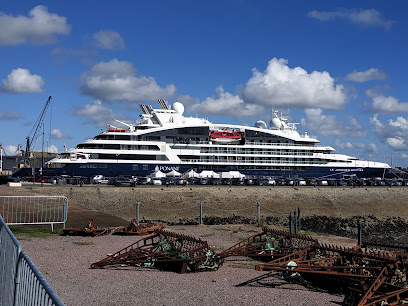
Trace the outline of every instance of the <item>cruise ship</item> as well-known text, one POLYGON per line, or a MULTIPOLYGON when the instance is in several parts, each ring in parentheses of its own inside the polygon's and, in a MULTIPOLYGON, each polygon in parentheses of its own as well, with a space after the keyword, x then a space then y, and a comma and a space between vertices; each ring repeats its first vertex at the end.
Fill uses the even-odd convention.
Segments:
POLYGON ((217 172, 238 171, 247 176, 299 178, 338 178, 344 175, 355 175, 359 177, 383 177, 386 169, 390 168, 388 164, 379 162, 362 160, 347 155, 334 153, 334 147, 321 145, 316 138, 298 132, 294 123, 290 123, 273 109, 269 127, 265 121, 257 121, 253 127, 240 125, 224 124, 215 124, 203 118, 185 117, 183 103, 175 102, 170 106, 165 100, 158 99, 160 109, 155 109, 150 105, 140 104, 143 113, 135 124, 128 124, 117 120, 122 127, 111 126, 105 131, 50 160, 48 164, 61 174, 90 177, 94 175, 115 176, 147 176, 159 170, 165 173, 176 171, 182 174, 192 169, 198 172, 209 170, 217 172))

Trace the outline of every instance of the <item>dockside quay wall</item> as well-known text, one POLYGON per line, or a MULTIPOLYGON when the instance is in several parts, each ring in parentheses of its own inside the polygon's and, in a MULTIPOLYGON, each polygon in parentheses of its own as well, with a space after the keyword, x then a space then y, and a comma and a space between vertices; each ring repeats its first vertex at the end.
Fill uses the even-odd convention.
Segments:
POLYGON ((198 220, 200 202, 202 202, 203 213, 204 217, 216 217, 225 218, 233 216, 256 219, 257 215, 257 202, 259 202, 262 219, 273 217, 279 219, 281 223, 286 221, 288 214, 296 209, 300 208, 302 212, 302 217, 315 216, 323 216, 341 218, 366 217, 371 216, 378 219, 397 218, 408 221, 408 187, 306 187, 295 188, 291 187, 241 186, 174 186, 170 187, 162 186, 137 186, 133 188, 126 187, 98 186, 70 186, 64 187, 49 187, 45 188, 33 187, 33 192, 41 194, 66 196, 70 202, 80 205, 87 209, 105 213, 127 220, 135 219, 137 202, 139 202, 140 218, 147 220, 159 220, 172 223, 176 223, 181 220, 198 220))

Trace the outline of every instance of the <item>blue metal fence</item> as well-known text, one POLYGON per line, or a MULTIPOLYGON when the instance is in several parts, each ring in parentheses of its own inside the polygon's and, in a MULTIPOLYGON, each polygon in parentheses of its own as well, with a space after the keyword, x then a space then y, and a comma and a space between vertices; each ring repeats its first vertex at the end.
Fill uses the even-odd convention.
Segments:
POLYGON ((3 219, 0 214, 0 306, 25 305, 64 305, 60 299, 25 252, 21 248, 19 243, 3 219))

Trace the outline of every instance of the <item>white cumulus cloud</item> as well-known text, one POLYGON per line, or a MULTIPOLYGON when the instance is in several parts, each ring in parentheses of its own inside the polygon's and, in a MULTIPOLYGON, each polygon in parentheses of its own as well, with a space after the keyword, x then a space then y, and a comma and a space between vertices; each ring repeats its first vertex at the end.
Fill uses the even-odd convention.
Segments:
POLYGON ((366 95, 372 99, 372 103, 371 107, 375 113, 379 113, 386 114, 395 113, 408 112, 408 102, 401 102, 396 98, 392 96, 385 96, 380 93, 375 89, 370 89, 366 91, 366 95))
POLYGON ((373 153, 377 153, 379 151, 375 143, 370 143, 369 142, 368 147, 369 152, 373 153))
POLYGON ((57 129, 52 129, 51 132, 51 137, 55 139, 70 139, 72 138, 68 135, 62 132, 61 130, 57 129))
POLYGON ((4 112, 0 112, 0 120, 16 120, 21 118, 21 114, 15 111, 6 111, 4 112))
POLYGON ((28 17, 24 16, 10 16, 0 11, 0 46, 12 45, 16 45, 24 43, 39 44, 44 44, 56 42, 56 35, 68 35, 72 27, 67 22, 66 17, 63 17, 56 14, 49 13, 47 7, 40 5, 38 5, 29 12, 28 17))
POLYGON ((280 59, 274 58, 269 62, 265 71, 261 72, 253 68, 253 75, 248 81, 243 92, 243 96, 248 103, 265 105, 278 107, 280 106, 289 107, 307 108, 340 109, 345 105, 346 101, 343 85, 335 85, 334 80, 327 71, 322 72, 316 71, 309 73, 301 67, 290 68, 286 59, 280 59))
POLYGON ((314 10, 307 13, 309 17, 317 19, 321 21, 328 21, 336 19, 341 19, 346 20, 352 23, 368 27, 378 27, 386 29, 390 29, 394 21, 385 19, 380 12, 374 9, 359 9, 361 10, 354 9, 350 9, 340 8, 334 11, 320 11, 314 10))
POLYGON ((350 81, 359 82, 364 82, 374 80, 386 80, 389 76, 384 72, 374 68, 370 68, 370 69, 363 71, 358 71, 354 70, 354 71, 346 75, 346 80, 350 81))
POLYGON ((375 134, 379 137, 382 142, 388 144, 392 148, 397 151, 402 150, 408 150, 408 119, 401 116, 398 116, 395 120, 391 119, 387 123, 383 123, 382 121, 378 119, 378 114, 374 114, 372 118, 370 118, 370 123, 373 125, 375 134))
POLYGON ((5 154, 6 155, 10 156, 18 154, 17 153, 17 151, 18 147, 13 145, 5 145, 7 146, 3 146, 3 150, 5 154))
POLYGON ((58 153, 58 148, 54 145, 50 145, 47 149, 46 147, 46 152, 51 153, 58 153))
POLYGON ((117 50, 122 49, 125 47, 125 43, 123 39, 119 33, 109 30, 103 30, 105 31, 100 31, 93 34, 93 37, 95 41, 97 47, 103 49, 110 49, 117 50))
POLYGON ((341 142, 338 138, 337 140, 336 138, 335 143, 336 148, 344 150, 342 149, 362 149, 366 148, 366 145, 364 143, 348 142, 350 141, 345 142, 341 142))
POLYGON ((88 121, 93 124, 97 127, 103 128, 107 127, 107 124, 117 125, 118 123, 114 120, 117 119, 125 122, 128 118, 122 114, 114 113, 111 109, 104 106, 100 100, 95 100, 92 104, 88 104, 82 107, 75 107, 74 115, 79 117, 83 117, 88 118, 88 121))
POLYGON ((366 133, 362 126, 354 117, 348 116, 347 120, 340 121, 336 119, 336 116, 332 115, 324 115, 322 109, 305 109, 306 118, 301 118, 301 124, 308 130, 313 131, 324 136, 335 137, 339 138, 350 137, 364 137, 366 133))
POLYGON ((140 77, 136 76, 136 71, 131 63, 126 61, 120 61, 114 59, 109 62, 101 62, 94 65, 90 71, 82 74, 81 79, 84 84, 81 87, 81 93, 87 95, 91 96, 97 99, 109 102, 124 100, 131 101, 148 101, 155 100, 160 98, 167 99, 173 96, 176 91, 176 87, 172 84, 163 88, 158 85, 153 77, 140 77))
POLYGON ((0 92, 15 93, 37 93, 43 91, 42 87, 43 87, 45 83, 41 76, 33 74, 31 74, 29 70, 21 68, 16 68, 18 69, 13 69, 11 73, 6 78, 2 80, 2 84, 0 87, 0 92))
POLYGON ((259 115, 264 112, 264 108, 258 105, 245 103, 242 98, 237 95, 232 94, 224 91, 223 87, 219 86, 216 90, 218 94, 217 98, 208 97, 207 99, 199 103, 195 103, 189 107, 190 112, 196 113, 214 115, 222 115, 245 116, 250 116, 259 115))

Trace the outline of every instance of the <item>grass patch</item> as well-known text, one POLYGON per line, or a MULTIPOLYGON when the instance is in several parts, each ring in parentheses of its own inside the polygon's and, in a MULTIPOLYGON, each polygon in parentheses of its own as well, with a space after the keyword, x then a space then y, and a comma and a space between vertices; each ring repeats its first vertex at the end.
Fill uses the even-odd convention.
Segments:
POLYGON ((81 242, 77 241, 79 242, 73 242, 73 244, 78 245, 92 245, 95 243, 91 242, 81 242))
POLYGON ((249 269, 253 270, 255 269, 255 265, 253 264, 229 264, 227 265, 233 268, 244 269, 249 269))
POLYGON ((214 230, 221 231, 230 231, 230 229, 220 228, 214 228, 214 230))
POLYGON ((304 231, 302 230, 297 232, 300 234, 310 236, 316 235, 316 233, 314 232, 308 231, 304 231))
POLYGON ((47 227, 29 228, 25 227, 21 227, 9 226, 10 229, 14 235, 22 235, 35 238, 46 238, 55 235, 60 235, 62 234, 62 230, 58 230, 54 232, 52 232, 51 228, 47 227))

